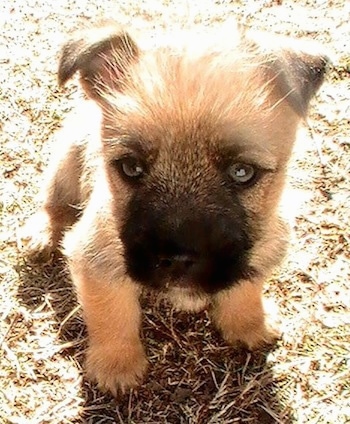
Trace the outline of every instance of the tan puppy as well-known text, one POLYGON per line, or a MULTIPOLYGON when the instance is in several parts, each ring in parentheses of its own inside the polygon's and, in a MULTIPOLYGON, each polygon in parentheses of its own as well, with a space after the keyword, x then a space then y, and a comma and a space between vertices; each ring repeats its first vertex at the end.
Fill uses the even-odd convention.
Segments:
POLYGON ((256 42, 252 36, 233 33, 223 36, 198 35, 174 37, 177 45, 142 46, 112 22, 96 29, 80 33, 63 47, 59 67, 59 83, 63 84, 79 71, 84 92, 95 102, 88 102, 80 118, 73 117, 59 135, 58 152, 54 155, 41 208, 27 226, 33 231, 27 239, 29 251, 38 258, 48 258, 57 247, 66 228, 64 249, 85 315, 90 341, 87 356, 87 373, 103 389, 116 394, 138 384, 146 372, 147 361, 140 337, 141 312, 139 298, 142 289, 152 289, 168 296, 178 308, 196 311, 206 307, 210 308, 214 322, 229 343, 241 342, 251 349, 274 339, 278 333, 267 322, 262 300, 262 284, 284 255, 287 228, 276 213, 285 177, 285 170, 292 148, 299 121, 305 116, 309 101, 321 84, 327 61, 325 57, 289 47, 272 47, 271 41, 256 42))

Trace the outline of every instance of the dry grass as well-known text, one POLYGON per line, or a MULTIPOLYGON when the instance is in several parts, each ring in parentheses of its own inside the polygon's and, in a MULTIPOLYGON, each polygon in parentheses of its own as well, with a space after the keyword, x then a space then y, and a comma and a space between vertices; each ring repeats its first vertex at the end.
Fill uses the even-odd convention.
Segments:
POLYGON ((350 423, 350 350, 349 219, 350 57, 344 53, 350 42, 349 4, 346 0, 322 1, 257 1, 253 2, 204 0, 176 2, 147 0, 131 2, 115 1, 27 1, 13 0, 0 4, 0 18, 4 43, 0 47, 0 114, 1 184, 0 189, 1 247, 0 268, 1 287, 0 310, 0 423, 191 423, 195 424, 238 423, 350 423), (151 27, 176 21, 203 22, 211 26, 231 16, 237 16, 246 24, 297 36, 308 35, 328 45, 335 53, 335 67, 312 109, 310 119, 311 131, 303 129, 289 172, 290 186, 286 200, 287 209, 295 231, 289 255, 280 271, 267 287, 268 295, 275 299, 280 309, 284 327, 284 336, 273 351, 253 354, 228 348, 213 330, 206 314, 175 313, 165 304, 154 304, 153 298, 145 299, 144 335, 152 368, 143 387, 117 401, 101 394, 82 377, 85 340, 85 329, 63 263, 32 268, 20 253, 16 230, 36 206, 34 200, 46 162, 50 136, 79 98, 80 93, 73 84, 64 94, 58 91, 55 78, 57 52, 60 44, 73 26, 105 16, 112 16, 129 25, 151 27))

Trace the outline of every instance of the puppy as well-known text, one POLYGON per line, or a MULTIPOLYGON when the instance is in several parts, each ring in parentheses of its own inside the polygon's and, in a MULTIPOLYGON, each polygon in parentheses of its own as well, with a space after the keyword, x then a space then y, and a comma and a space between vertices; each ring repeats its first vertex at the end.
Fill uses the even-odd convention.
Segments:
POLYGON ((38 259, 48 258, 59 245, 66 229, 63 244, 70 270, 84 313, 89 335, 87 358, 87 374, 103 389, 115 395, 139 384, 146 372, 147 360, 140 337, 141 312, 139 298, 143 289, 155 290, 169 297, 177 308, 197 311, 209 307, 213 321, 229 344, 242 343, 251 349, 273 340, 278 334, 265 317, 262 295, 263 283, 281 260, 285 251, 287 228, 278 215, 278 205, 285 178, 285 171, 300 120, 305 118, 309 102, 323 81, 327 60, 322 54, 304 52, 300 45, 283 41, 276 45, 273 37, 261 37, 235 31, 223 34, 185 34, 171 37, 160 44, 140 42, 112 22, 78 34, 63 46, 59 63, 58 81, 62 86, 78 71, 82 87, 89 98, 80 116, 73 116, 61 131, 44 190, 42 206, 27 225, 31 233, 25 238, 29 252, 38 259))

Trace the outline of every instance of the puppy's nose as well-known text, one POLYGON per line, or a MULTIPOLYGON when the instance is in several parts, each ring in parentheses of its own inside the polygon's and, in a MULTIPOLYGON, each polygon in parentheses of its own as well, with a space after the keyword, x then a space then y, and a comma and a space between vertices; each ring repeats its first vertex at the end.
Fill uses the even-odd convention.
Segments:
POLYGON ((195 259, 192 255, 182 254, 180 255, 175 255, 159 256, 158 261, 157 267, 162 271, 169 274, 174 275, 172 276, 177 277, 188 274, 195 263, 195 259))

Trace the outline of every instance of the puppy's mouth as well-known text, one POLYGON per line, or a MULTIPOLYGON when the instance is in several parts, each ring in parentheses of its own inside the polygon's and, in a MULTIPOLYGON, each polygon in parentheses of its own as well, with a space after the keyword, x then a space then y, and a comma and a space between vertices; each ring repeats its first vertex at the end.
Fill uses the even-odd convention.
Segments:
POLYGON ((155 254, 149 251, 142 246, 134 247, 126 251, 126 262, 129 275, 135 280, 147 287, 163 291, 175 290, 185 292, 190 295, 197 295, 214 293, 230 286, 243 277, 243 273, 247 270, 247 255, 245 250, 241 254, 237 254, 234 249, 230 248, 207 254, 200 254, 189 251, 180 253, 170 254, 155 254))
POLYGON ((182 278, 168 282, 165 283, 165 288, 168 289, 176 289, 185 291, 190 293, 191 292, 197 292, 199 287, 201 285, 190 280, 187 280, 183 278, 182 278))
POLYGON ((212 279, 213 269, 213 265, 209 259, 210 258, 202 258, 197 255, 188 253, 186 254, 181 254, 161 256, 154 268, 154 278, 158 279, 163 282, 162 284, 165 290, 170 290, 181 291, 186 294, 195 296, 196 295, 203 292, 203 287, 210 286, 208 279, 212 279))
POLYGON ((183 277, 178 278, 174 280, 175 279, 167 280, 165 278, 165 282, 163 285, 165 290, 167 291, 171 290, 180 291, 180 290, 189 294, 194 294, 194 295, 201 291, 200 288, 200 284, 193 281, 194 280, 187 279, 183 277))
POLYGON ((171 282, 165 284, 165 289, 161 291, 165 294, 166 299, 170 301, 175 309, 185 311, 189 311, 196 312, 204 309, 208 305, 209 301, 208 295, 202 291, 199 287, 190 286, 186 280, 180 280, 178 284, 171 282))
POLYGON ((191 254, 176 254, 174 255, 159 255, 154 266, 155 272, 160 278, 164 278, 165 281, 167 281, 165 285, 167 286, 171 285, 175 287, 186 288, 197 285, 188 276, 193 275, 198 267, 198 259, 195 255, 191 254))
MULTIPOLYGON (((179 210, 154 210, 150 207, 145 208, 144 203, 134 201, 130 215, 123 225, 121 237, 124 247, 125 264, 130 277, 144 286, 162 291, 166 288, 173 288, 208 294, 213 294, 232 285, 241 280, 248 269, 249 257, 249 252, 252 246, 246 231, 246 225, 243 212, 229 210, 230 204, 220 209, 213 200, 209 213, 205 208, 204 212, 194 208, 179 210)), ((151 198, 153 193, 148 193, 151 198)))

